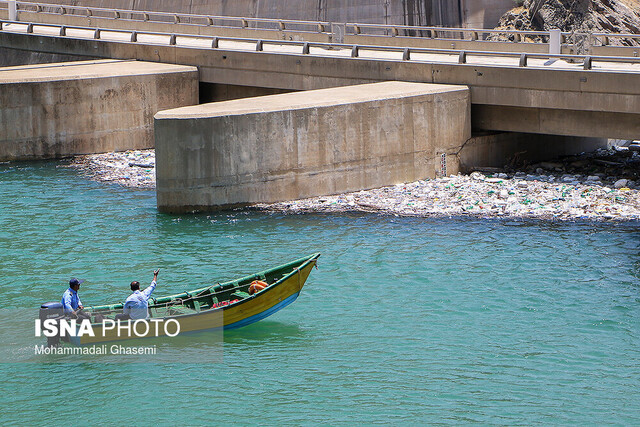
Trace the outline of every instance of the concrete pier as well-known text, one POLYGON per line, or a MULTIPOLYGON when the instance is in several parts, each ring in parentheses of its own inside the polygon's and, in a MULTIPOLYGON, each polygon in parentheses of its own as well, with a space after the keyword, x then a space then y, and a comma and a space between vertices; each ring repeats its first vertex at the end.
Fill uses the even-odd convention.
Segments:
POLYGON ((132 61, 101 60, 0 68, 0 161, 59 158, 74 155, 154 147, 153 128, 153 115, 160 110, 196 104, 198 100, 198 72, 195 67, 132 61))
POLYGON ((457 154, 470 136, 470 95, 467 87, 403 82, 377 83, 275 95, 214 103, 159 112, 155 120, 158 209, 165 212, 205 211, 264 202, 273 202, 366 189, 432 177, 442 173, 453 174, 458 172, 457 154))

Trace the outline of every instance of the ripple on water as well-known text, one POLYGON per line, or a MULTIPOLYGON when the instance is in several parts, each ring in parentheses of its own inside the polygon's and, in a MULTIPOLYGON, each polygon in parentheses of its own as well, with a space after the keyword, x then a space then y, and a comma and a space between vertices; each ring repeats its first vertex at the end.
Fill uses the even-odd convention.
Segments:
MULTIPOLYGON (((63 399, 73 395, 79 423, 105 419, 114 424, 131 422, 129 390, 135 390, 135 404, 149 423, 164 423, 169 419, 181 419, 190 424, 229 423, 346 424, 359 423, 604 424, 639 424, 637 380, 640 376, 639 229, 637 224, 562 223, 502 220, 389 218, 373 215, 282 215, 237 211, 206 215, 158 215, 152 190, 130 190, 86 181, 73 170, 55 167, 55 162, 0 167, 0 245, 2 257, 2 296, 6 306, 36 308, 43 301, 59 299, 71 275, 88 279, 80 291, 85 304, 123 300, 130 280, 150 281, 153 268, 162 268, 157 294, 172 293, 245 274, 315 251, 323 254, 299 300, 269 319, 225 334, 222 363, 194 364, 63 364, 0 365, 4 378, 0 388, 2 406, 21 409, 2 417, 8 422, 27 419, 34 423, 66 421, 63 399)), ((195 334, 191 351, 209 352, 216 347, 205 336, 195 334)))

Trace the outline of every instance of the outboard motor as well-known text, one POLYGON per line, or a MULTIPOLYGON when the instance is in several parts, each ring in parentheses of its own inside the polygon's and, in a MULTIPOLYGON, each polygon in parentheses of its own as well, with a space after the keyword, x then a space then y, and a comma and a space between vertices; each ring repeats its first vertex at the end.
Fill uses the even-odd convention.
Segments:
MULTIPOLYGON (((39 312, 39 320, 41 323, 41 327, 44 320, 51 319, 59 319, 63 317, 63 306, 61 302, 49 302, 41 305, 39 312)), ((60 336, 55 336, 53 337, 47 337, 47 346, 51 347, 59 345, 60 340, 60 336)))

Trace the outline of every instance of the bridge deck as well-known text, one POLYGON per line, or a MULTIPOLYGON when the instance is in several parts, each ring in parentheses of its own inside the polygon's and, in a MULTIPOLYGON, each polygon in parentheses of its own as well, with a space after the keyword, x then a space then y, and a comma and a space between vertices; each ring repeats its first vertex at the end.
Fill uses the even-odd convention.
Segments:
MULTIPOLYGON (((466 58, 466 64, 509 66, 520 67, 520 56, 512 53, 480 52, 470 52, 466 58)), ((527 61, 527 67, 579 70, 584 68, 583 62, 570 61, 560 58, 554 58, 550 55, 541 55, 537 57, 530 55, 527 61)), ((459 51, 451 50, 447 53, 430 52, 426 49, 412 49, 410 57, 411 61, 420 62, 458 64, 460 59, 459 51)), ((2 26, 3 31, 37 35, 60 36, 60 26, 31 24, 27 23, 9 23, 2 26)), ((626 58, 613 58, 609 61, 605 58, 601 58, 590 67, 594 70, 607 70, 640 72, 640 59, 626 58)), ((404 51, 399 49, 390 50, 383 47, 363 47, 358 49, 358 58, 403 61, 404 51)), ((310 45, 308 55, 318 56, 350 58, 353 50, 351 46, 324 44, 310 45)), ((305 44, 271 41, 262 41, 262 52, 283 54, 302 54, 305 44)), ((189 48, 212 48, 212 38, 189 35, 175 35, 175 46, 189 48)), ((218 50, 256 51, 256 41, 249 39, 229 39, 218 40, 218 50)), ((136 33, 137 43, 156 45, 170 45, 172 34, 163 34, 136 33)), ((100 40, 130 43, 132 31, 104 30, 100 32, 100 40)), ((95 30, 82 28, 65 28, 66 37, 88 39, 95 39, 95 30)))
POLYGON ((131 59, 197 66, 201 82, 228 85, 290 90, 307 90, 391 80, 468 86, 471 90, 472 122, 475 129, 625 139, 640 139, 640 58, 628 57, 557 55, 413 48, 386 46, 356 46, 336 44, 144 32, 44 24, 9 22, 0 20, 0 47, 27 52, 40 52, 90 58, 131 59))

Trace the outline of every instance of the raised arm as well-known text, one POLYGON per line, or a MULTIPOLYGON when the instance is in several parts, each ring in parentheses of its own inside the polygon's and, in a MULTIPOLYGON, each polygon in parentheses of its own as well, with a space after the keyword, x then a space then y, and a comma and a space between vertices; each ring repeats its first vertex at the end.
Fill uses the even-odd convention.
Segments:
POLYGON ((154 276, 150 286, 145 289, 142 292, 146 299, 148 299, 153 291, 154 291, 157 284, 157 278, 159 271, 159 269, 158 269, 154 271, 154 276))

